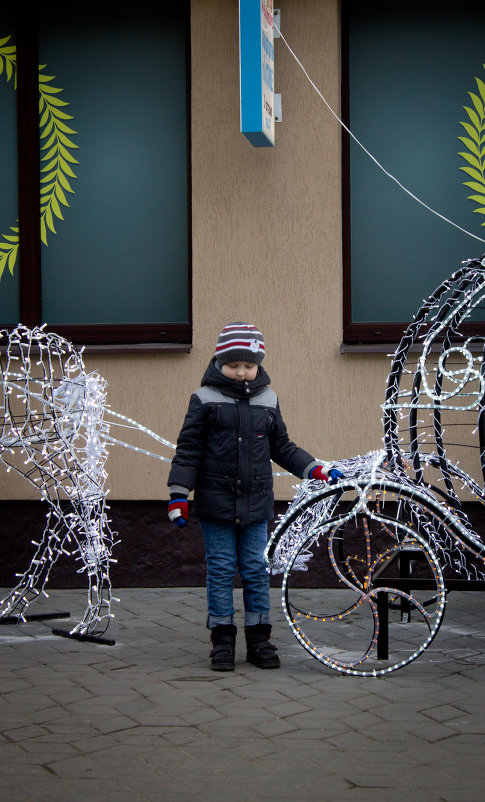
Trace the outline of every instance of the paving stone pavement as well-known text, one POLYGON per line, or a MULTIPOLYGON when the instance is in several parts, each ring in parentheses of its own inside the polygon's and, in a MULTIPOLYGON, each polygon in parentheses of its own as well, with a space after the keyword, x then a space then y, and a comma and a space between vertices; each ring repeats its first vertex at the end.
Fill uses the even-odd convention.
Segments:
MULTIPOLYGON (((377 802, 483 802, 485 767, 482 756, 485 743, 485 628, 482 593, 451 593, 442 629, 427 651, 409 666, 380 678, 347 677, 324 667, 308 655, 293 637, 281 612, 278 589, 272 590, 274 634, 282 664, 280 671, 263 671, 245 662, 243 636, 238 641, 236 670, 232 673, 211 672, 208 661, 210 647, 205 622, 205 592, 203 588, 115 590, 120 599, 108 634, 117 641, 113 647, 81 642, 53 636, 52 626, 66 626, 66 622, 34 622, 0 628, 0 793, 2 802, 125 802, 245 800, 299 800, 377 802)), ((82 590, 54 591, 30 612, 69 610, 75 620, 86 605, 82 590)), ((235 591, 239 610, 243 607, 240 592, 235 591)))

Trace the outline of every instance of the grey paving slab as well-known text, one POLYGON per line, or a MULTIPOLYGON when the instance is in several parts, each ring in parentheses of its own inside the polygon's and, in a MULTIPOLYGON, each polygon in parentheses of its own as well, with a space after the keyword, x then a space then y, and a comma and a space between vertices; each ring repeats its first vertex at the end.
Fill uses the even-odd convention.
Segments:
MULTIPOLYGON (((362 678, 339 675, 313 660, 292 637, 279 607, 279 590, 273 590, 274 634, 282 663, 280 671, 264 672, 246 663, 241 622, 234 673, 211 672, 208 659, 210 644, 205 624, 205 589, 117 589, 120 599, 109 634, 116 639, 115 646, 82 643, 52 636, 52 622, 34 622, 0 629, 0 780, 4 802, 83 802, 90 797, 99 802, 153 802, 163 800, 218 802, 231 777, 231 802, 258 800, 299 800, 377 802, 482 802, 485 777, 482 755, 485 744, 485 629, 483 593, 451 594, 444 622, 434 643, 418 660, 401 670, 379 678, 362 678)), ((35 609, 83 610, 83 591, 55 591, 35 609)), ((241 620, 242 598, 237 590, 235 603, 241 620)))

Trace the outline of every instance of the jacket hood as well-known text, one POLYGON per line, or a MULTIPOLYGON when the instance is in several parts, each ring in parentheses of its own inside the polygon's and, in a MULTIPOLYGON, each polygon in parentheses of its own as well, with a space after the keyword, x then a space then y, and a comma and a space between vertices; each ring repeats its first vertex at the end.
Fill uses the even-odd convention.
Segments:
POLYGON ((236 398, 246 398, 254 395, 270 384, 270 377, 261 365, 258 368, 258 372, 256 378, 250 382, 240 382, 230 379, 223 374, 214 357, 209 364, 202 379, 201 386, 213 386, 218 388, 224 394, 236 398))

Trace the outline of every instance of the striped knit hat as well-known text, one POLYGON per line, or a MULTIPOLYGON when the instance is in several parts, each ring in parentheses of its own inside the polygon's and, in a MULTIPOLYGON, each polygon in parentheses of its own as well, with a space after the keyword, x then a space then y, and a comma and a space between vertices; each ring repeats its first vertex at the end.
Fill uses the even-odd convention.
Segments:
POLYGON ((215 351, 215 355, 219 366, 232 362, 245 361, 260 365, 265 355, 265 348, 262 333, 253 325, 241 322, 235 322, 226 325, 219 336, 215 351))

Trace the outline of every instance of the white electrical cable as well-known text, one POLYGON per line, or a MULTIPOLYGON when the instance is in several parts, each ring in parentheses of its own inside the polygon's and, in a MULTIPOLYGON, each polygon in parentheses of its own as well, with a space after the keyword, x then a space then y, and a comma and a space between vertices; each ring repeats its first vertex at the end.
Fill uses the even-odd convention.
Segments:
POLYGON ((430 212, 439 218, 448 223, 463 233, 481 242, 485 243, 484 239, 470 232, 432 208, 403 185, 395 176, 385 169, 382 165, 364 145, 359 140, 340 118, 330 105, 322 93, 318 88, 278 27, 276 23, 273 23, 276 30, 293 58, 301 69, 311 85, 330 112, 338 122, 354 141, 385 175, 393 181, 410 197, 430 212))

